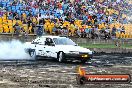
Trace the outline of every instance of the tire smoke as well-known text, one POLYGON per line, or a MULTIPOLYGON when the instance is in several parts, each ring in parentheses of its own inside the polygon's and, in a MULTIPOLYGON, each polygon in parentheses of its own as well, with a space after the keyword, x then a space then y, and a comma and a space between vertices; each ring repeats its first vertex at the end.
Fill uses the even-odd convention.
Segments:
POLYGON ((26 53, 26 49, 25 51, 26 45, 18 40, 11 40, 13 41, 4 42, 6 41, 1 41, 0 44, 0 60, 20 60, 27 59, 31 59, 28 53, 26 53))

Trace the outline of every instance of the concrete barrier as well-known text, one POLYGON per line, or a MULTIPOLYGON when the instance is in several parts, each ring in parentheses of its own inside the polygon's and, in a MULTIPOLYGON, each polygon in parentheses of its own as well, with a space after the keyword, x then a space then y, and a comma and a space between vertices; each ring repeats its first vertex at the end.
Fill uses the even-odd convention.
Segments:
POLYGON ((132 55, 132 49, 122 48, 110 48, 112 49, 106 48, 90 48, 90 50, 94 51, 96 53, 131 53, 132 55))

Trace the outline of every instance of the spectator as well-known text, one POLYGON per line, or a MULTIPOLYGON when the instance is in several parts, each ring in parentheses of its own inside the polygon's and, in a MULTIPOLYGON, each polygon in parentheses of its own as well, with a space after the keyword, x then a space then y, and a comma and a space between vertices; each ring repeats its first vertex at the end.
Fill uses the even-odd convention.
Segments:
POLYGON ((34 33, 35 33, 35 31, 36 23, 34 22, 31 24, 32 26, 31 32, 34 33))
POLYGON ((121 30, 121 25, 117 30, 118 33, 121 33, 122 29, 121 30))
POLYGON ((121 32, 122 33, 126 34, 125 33, 125 27, 123 25, 121 32))
POLYGON ((79 28, 77 30, 77 35, 80 39, 81 36, 81 32, 79 28))
POLYGON ((85 30, 83 25, 80 29, 81 33, 81 37, 83 38, 87 36, 86 35, 85 30))
MULTIPOLYGON (((59 27, 63 25, 63 22, 67 21, 69 22, 68 27, 68 33, 70 32, 72 37, 73 36, 76 29, 76 26, 80 28, 81 33, 82 37, 84 37, 86 36, 84 35, 89 33, 89 31, 94 31, 91 33, 95 33, 94 30, 97 30, 92 26, 98 25, 97 29, 101 29, 105 30, 107 25, 110 25, 116 22, 120 22, 124 24, 128 23, 127 18, 127 17, 122 15, 127 14, 128 14, 130 6, 128 3, 120 0, 117 0, 116 2, 113 0, 107 0, 102 1, 98 0, 60 0, 62 1, 56 0, 12 0, 14 1, 11 0, 10 3, 13 3, 8 6, 4 6, 2 3, 1 7, 5 7, 5 12, 11 13, 8 15, 3 15, 4 10, 1 10, 1 16, 8 16, 7 18, 11 20, 21 20, 23 24, 28 24, 28 28, 30 24, 31 25, 35 24, 36 25, 45 25, 45 30, 51 34, 54 28, 52 23, 53 21, 59 25, 55 27, 57 29, 54 31, 58 31, 58 35, 63 29, 66 29, 63 27, 59 27), (80 27, 83 25, 85 25, 89 27, 91 26, 91 28, 80 27), (76 20, 81 20, 82 22, 75 23, 76 20), (15 9, 14 7, 15 5, 15 9)), ((112 34, 115 35, 116 28, 114 26, 112 29, 112 34)), ((7 3, 8 0, 6 1, 7 0, 3 1, 7 3)))
POLYGON ((20 18, 18 14, 16 14, 14 18, 16 20, 20 20, 20 18))
POLYGON ((86 36, 86 37, 90 38, 90 30, 87 26, 85 30, 86 36))
POLYGON ((14 27, 16 35, 19 35, 21 30, 21 29, 18 23, 16 21, 16 25, 15 23, 14 27))
POLYGON ((8 19, 11 20, 13 20, 13 14, 11 13, 9 13, 8 19))
POLYGON ((114 24, 114 27, 112 29, 112 36, 115 36, 116 34, 117 29, 116 28, 114 24))
POLYGON ((63 34, 61 35, 66 36, 68 37, 69 35, 68 30, 65 26, 63 29, 63 34))

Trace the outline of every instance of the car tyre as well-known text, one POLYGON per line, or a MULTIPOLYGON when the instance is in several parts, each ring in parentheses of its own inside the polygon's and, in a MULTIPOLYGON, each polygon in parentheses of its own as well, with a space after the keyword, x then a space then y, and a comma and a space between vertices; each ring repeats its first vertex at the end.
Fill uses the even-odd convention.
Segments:
POLYGON ((65 56, 64 52, 59 52, 57 58, 59 62, 64 62, 65 56))
POLYGON ((82 58, 81 63, 85 63, 91 60, 91 58, 85 59, 82 58))
POLYGON ((34 56, 36 52, 35 51, 31 51, 33 52, 30 52, 30 56, 33 57, 34 57, 34 56))
POLYGON ((30 57, 36 60, 38 60, 38 55, 37 57, 36 52, 33 48, 32 50, 29 50, 29 53, 30 57))
POLYGON ((81 60, 81 63, 86 63, 88 61, 86 60, 81 60))

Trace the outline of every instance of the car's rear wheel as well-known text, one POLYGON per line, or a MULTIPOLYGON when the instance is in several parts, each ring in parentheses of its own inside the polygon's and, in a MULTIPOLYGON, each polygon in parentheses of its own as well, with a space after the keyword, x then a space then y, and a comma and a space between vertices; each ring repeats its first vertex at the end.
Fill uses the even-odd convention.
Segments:
POLYGON ((59 62, 63 62, 65 60, 65 56, 64 52, 59 52, 57 58, 59 62))
POLYGON ((32 49, 28 51, 30 52, 29 53, 30 57, 36 60, 38 60, 38 56, 36 55, 36 51, 33 49, 32 49))
POLYGON ((35 53, 37 52, 33 51, 31 53, 30 51, 30 56, 33 57, 35 56, 33 55, 37 55, 35 53))

